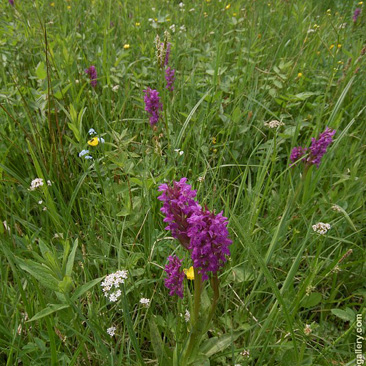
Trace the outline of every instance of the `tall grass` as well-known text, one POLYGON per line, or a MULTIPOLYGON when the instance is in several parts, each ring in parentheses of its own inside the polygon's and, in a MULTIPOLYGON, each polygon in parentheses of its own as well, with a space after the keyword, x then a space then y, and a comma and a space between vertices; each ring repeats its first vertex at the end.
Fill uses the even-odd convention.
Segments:
MULTIPOLYGON (((343 1, 249 1, 226 3, 218 1, 160 1, 27 1, 15 0, 15 6, 1 2, 0 184, 0 252, 1 264, 0 360, 3 365, 167 365, 180 363, 180 354, 173 354, 174 345, 191 329, 181 316, 191 305, 192 284, 187 283, 185 300, 170 297, 163 281, 167 258, 171 253, 184 254, 181 248, 165 229, 157 189, 161 183, 186 177, 196 190, 200 202, 228 217, 232 243, 230 259, 220 274, 220 296, 212 324, 206 334, 195 365, 354 365, 355 314, 365 314, 365 135, 365 6, 343 1), (309 143, 328 126, 338 131, 319 168, 312 167, 305 176, 301 163, 291 168, 289 157, 292 147, 309 143), (177 70, 174 93, 166 90, 164 76, 156 62, 154 38, 169 30, 172 49, 169 65, 177 70), (104 276, 120 269, 129 270, 121 301, 111 304, 103 295, 100 284, 104 276), (150 127, 143 103, 144 88, 159 89, 165 111, 155 130, 150 127), (89 128, 94 128, 106 142, 95 147, 87 145, 89 128), (97 87, 93 90, 84 69, 94 64, 98 73, 97 87), (314 232, 311 226, 319 222, 330 223, 332 228, 324 237, 314 232), (30 192, 29 187, 35 177, 53 182, 30 192), (283 121, 284 126, 272 130, 263 124, 271 120, 283 121), (356 7, 363 9, 356 23, 351 18, 356 7), (89 149, 92 160, 77 156, 84 149, 89 149), (141 298, 151 299, 148 309, 138 302, 141 298), (112 338, 105 330, 114 325, 117 333, 112 338)), ((209 308, 211 293, 207 285, 202 296, 203 313, 209 308)))

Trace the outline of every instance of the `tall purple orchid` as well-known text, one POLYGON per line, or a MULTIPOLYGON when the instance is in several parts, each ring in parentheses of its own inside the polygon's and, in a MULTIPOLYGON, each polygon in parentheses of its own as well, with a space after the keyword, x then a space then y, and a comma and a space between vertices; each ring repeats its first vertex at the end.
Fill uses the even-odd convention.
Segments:
POLYGON ((307 165, 315 165, 318 167, 320 166, 321 160, 325 154, 329 145, 332 143, 334 134, 336 133, 336 130, 333 130, 327 127, 324 132, 319 135, 318 139, 312 137, 312 142, 310 148, 297 147, 293 148, 290 157, 291 162, 294 163, 303 157, 307 152, 310 155, 305 159, 301 160, 307 165))
POLYGON ((202 208, 199 203, 195 200, 196 192, 187 182, 187 178, 182 178, 179 182, 175 181, 171 187, 167 184, 163 184, 159 187, 159 191, 164 193, 157 198, 163 202, 162 213, 166 216, 164 221, 169 223, 166 229, 172 231, 172 236, 178 239, 184 248, 189 251, 194 267, 202 276, 202 280, 207 280, 209 273, 215 274, 222 268, 230 254, 229 247, 232 243, 227 228, 227 218, 223 216, 221 211, 218 215, 206 208, 202 208))
POLYGON ((144 97, 145 107, 145 111, 147 111, 150 115, 149 122, 150 120, 150 125, 153 126, 157 123, 160 117, 159 112, 160 111, 162 111, 163 107, 162 103, 160 101, 159 91, 149 88, 148 88, 144 91, 145 95, 144 97))
POLYGON ((94 65, 91 65, 90 67, 84 70, 87 75, 88 73, 90 80, 91 85, 94 89, 97 85, 97 73, 96 69, 94 65))

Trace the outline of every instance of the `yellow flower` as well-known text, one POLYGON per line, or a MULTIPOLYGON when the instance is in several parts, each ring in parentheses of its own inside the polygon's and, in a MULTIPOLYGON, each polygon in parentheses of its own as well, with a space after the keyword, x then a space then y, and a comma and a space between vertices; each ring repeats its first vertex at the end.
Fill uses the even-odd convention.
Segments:
POLYGON ((334 44, 332 44, 329 48, 330 50, 334 48, 334 44))
POLYGON ((88 145, 92 146, 96 146, 99 144, 99 140, 98 137, 96 137, 92 138, 92 139, 88 141, 88 145))
POLYGON ((343 65, 345 63, 342 61, 338 61, 338 64, 343 65))
POLYGON ((337 48, 341 48, 342 46, 343 45, 339 44, 338 43, 337 48))
POLYGON ((188 280, 194 280, 194 269, 192 265, 189 269, 185 269, 183 270, 188 280))
POLYGON ((231 5, 232 4, 227 4, 229 5, 226 5, 225 9, 227 10, 230 9, 231 5))
POLYGON ((135 25, 136 26, 140 26, 140 22, 136 22, 135 25))
POLYGON ((207 3, 211 2, 211 0, 206 0, 207 3))
POLYGON ((236 17, 237 15, 236 11, 235 13, 234 11, 233 16, 236 17))
POLYGON ((50 5, 54 7, 55 5, 55 3, 53 1, 50 5))
POLYGON ((204 17, 207 17, 208 16, 207 12, 205 12, 203 13, 204 17))
POLYGON ((363 5, 363 1, 361 1, 357 4, 359 5, 363 5))
POLYGON ((126 44, 122 47, 125 49, 129 49, 130 47, 130 45, 128 44, 126 44))
POLYGON ((320 51, 315 52, 318 54, 316 55, 320 55, 320 51))
POLYGON ((212 143, 215 144, 216 144, 216 137, 212 137, 212 143))
POLYGON ((68 7, 67 5, 67 9, 70 10, 71 8, 70 4, 68 7))
POLYGON ((301 78, 303 75, 300 71, 298 74, 298 78, 301 78))

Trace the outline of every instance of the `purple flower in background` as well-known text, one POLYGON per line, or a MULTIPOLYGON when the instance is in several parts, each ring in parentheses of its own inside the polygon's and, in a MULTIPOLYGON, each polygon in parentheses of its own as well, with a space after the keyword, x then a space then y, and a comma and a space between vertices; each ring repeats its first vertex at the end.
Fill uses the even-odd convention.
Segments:
POLYGON ((166 48, 165 53, 164 66, 167 66, 169 61, 169 58, 171 50, 171 43, 168 42, 166 48))
POLYGON ((173 91, 174 87, 173 84, 175 80, 175 69, 173 69, 169 67, 167 67, 165 71, 165 78, 167 83, 166 88, 171 91, 173 91))
POLYGON ((14 0, 9 0, 9 4, 13 6, 14 6, 14 0))
POLYGON ((189 242, 189 238, 187 232, 189 225, 188 220, 194 212, 198 211, 202 208, 194 199, 196 196, 196 192, 187 182, 187 178, 181 178, 179 182, 173 181, 173 188, 167 184, 160 185, 158 190, 163 193, 157 198, 164 203, 160 211, 165 215, 164 222, 170 223, 165 229, 171 231, 173 237, 178 239, 183 246, 188 250, 189 242))
POLYGON ((318 139, 312 137, 312 142, 310 148, 297 147, 293 148, 290 157, 291 162, 294 163, 300 159, 308 152, 310 154, 306 160, 302 160, 308 165, 317 165, 319 167, 322 158, 326 152, 327 148, 331 144, 333 140, 333 136, 336 132, 336 130, 331 130, 330 128, 326 127, 325 131, 319 135, 318 139))
POLYGON ((294 147, 291 152, 290 159, 292 163, 294 163, 306 154, 307 148, 299 147, 294 147))
POLYGON ((146 111, 151 115, 149 119, 150 121, 150 125, 153 126, 158 122, 160 116, 159 115, 159 111, 162 111, 163 107, 162 102, 161 104, 159 94, 157 91, 150 88, 147 88, 147 90, 144 90, 145 95, 144 97, 145 107, 145 111, 146 111))
POLYGON ((354 23, 355 22, 356 22, 361 12, 361 8, 356 8, 354 12, 354 14, 352 18, 354 23))
POLYGON ((183 299, 183 287, 184 273, 181 268, 182 264, 182 260, 181 260, 176 256, 169 256, 168 259, 169 263, 165 267, 165 271, 168 276, 165 280, 165 286, 170 290, 169 295, 172 296, 176 294, 183 299))
POLYGON ((316 164, 318 168, 319 166, 322 158, 326 152, 327 148, 331 144, 333 140, 333 136, 336 132, 336 130, 331 130, 331 129, 327 127, 325 131, 319 135, 318 139, 312 138, 312 143, 309 149, 310 153, 310 155, 307 160, 307 163, 314 164, 316 164))
POLYGON ((202 274, 202 280, 208 280, 208 272, 216 273, 224 264, 230 254, 229 246, 233 242, 229 238, 229 234, 227 228, 227 218, 223 216, 221 211, 218 215, 206 209, 197 210, 190 218, 187 219, 189 226, 187 234, 190 239, 189 251, 190 250, 194 268, 199 268, 198 272, 202 274))
POLYGON ((96 87, 97 83, 97 72, 95 66, 91 65, 90 67, 84 70, 86 74, 88 74, 90 78, 91 82, 91 86, 94 88, 96 87))

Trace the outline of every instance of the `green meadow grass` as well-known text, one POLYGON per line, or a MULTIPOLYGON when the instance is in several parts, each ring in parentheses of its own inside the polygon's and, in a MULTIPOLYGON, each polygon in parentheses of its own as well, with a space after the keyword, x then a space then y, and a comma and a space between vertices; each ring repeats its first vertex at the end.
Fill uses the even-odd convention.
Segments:
MULTIPOLYGON (((366 9, 356 1, 216 1, 180 1, 108 0, 33 1, 15 0, 14 8, 5 0, 0 3, 0 108, 0 281, 0 365, 180 365, 180 354, 174 354, 174 346, 188 336, 191 325, 180 316, 191 307, 193 284, 187 281, 184 300, 170 297, 164 285, 164 269, 169 255, 185 256, 184 268, 191 267, 189 257, 165 228, 157 186, 186 176, 202 204, 228 217, 232 253, 220 275, 220 297, 212 323, 201 343, 196 365, 355 365, 356 317, 361 313, 366 335, 365 200, 366 174, 365 51, 366 9), (306 146, 327 127, 338 130, 319 168, 313 167, 305 174, 301 163, 290 168, 289 154, 294 146, 306 146), (164 71, 158 67, 154 39, 163 35, 168 30, 172 47, 169 65, 176 70, 175 90, 171 94, 165 87, 164 71), (129 271, 121 299, 113 304, 104 297, 100 283, 106 275, 122 269, 129 271), (164 112, 155 130, 150 127, 143 98, 146 87, 159 90, 164 112), (94 128, 106 142, 94 147, 87 145, 89 128, 94 128), (84 70, 94 64, 99 76, 94 90, 84 70), (319 221, 332 225, 326 235, 318 235, 311 227, 319 221), (31 192, 30 183, 37 177, 52 181, 31 192), (264 122, 279 120, 285 124, 277 129, 267 128, 264 122), (356 23, 351 18, 356 7, 363 9, 356 23), (89 149, 92 160, 77 156, 84 149, 89 149), (141 306, 140 298, 150 298, 150 307, 141 306), (106 329, 115 325, 117 333, 111 338, 106 329)), ((202 313, 208 312, 212 290, 207 286, 202 297, 202 313)))

